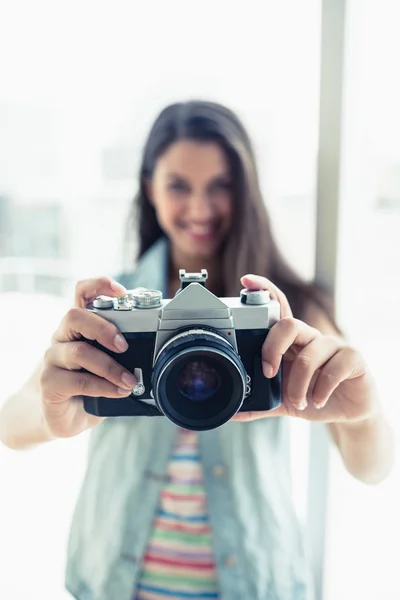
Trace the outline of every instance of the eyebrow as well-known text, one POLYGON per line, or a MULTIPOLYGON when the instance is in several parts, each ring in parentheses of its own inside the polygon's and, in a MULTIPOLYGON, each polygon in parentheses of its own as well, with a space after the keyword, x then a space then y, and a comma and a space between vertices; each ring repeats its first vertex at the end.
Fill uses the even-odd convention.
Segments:
MULTIPOLYGON (((222 172, 220 173, 215 175, 210 178, 211 181, 219 180, 223 179, 226 180, 230 180, 231 176, 229 172, 222 172)), ((167 172, 167 177, 171 179, 178 179, 183 181, 187 181, 186 177, 177 173, 172 172, 168 173, 167 172)))
POLYGON ((168 178, 172 179, 176 179, 185 180, 187 179, 183 176, 173 172, 170 172, 166 174, 168 178))

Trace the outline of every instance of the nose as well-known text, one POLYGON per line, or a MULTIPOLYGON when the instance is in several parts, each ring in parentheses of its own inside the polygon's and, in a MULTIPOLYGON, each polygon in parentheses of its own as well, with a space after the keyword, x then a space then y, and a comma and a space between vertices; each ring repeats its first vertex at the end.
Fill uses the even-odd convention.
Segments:
POLYGON ((198 193, 194 193, 191 198, 188 209, 188 215, 192 221, 197 221, 202 222, 213 217, 215 213, 215 208, 213 203, 210 197, 205 193, 202 192, 198 193))

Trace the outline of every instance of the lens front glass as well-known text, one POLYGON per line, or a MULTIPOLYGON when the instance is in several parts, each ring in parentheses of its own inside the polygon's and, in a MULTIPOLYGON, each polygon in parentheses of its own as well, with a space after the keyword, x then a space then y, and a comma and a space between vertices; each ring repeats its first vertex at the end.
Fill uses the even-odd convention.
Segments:
POLYGON ((191 401, 200 402, 209 399, 218 389, 221 383, 221 379, 219 373, 212 365, 210 361, 206 360, 200 360, 196 359, 188 362, 182 369, 178 377, 178 390, 191 401))

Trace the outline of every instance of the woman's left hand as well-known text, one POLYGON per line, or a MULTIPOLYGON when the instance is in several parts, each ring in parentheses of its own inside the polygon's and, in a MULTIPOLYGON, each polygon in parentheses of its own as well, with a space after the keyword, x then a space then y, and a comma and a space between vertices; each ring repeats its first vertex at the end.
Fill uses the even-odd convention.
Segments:
POLYGON ((314 421, 333 422, 349 422, 362 420, 374 415, 379 410, 377 394, 373 380, 360 353, 337 335, 325 335, 316 329, 293 317, 289 304, 284 294, 266 278, 250 275, 241 278, 242 284, 249 289, 268 289, 272 297, 279 301, 281 308, 281 318, 271 329, 263 345, 262 352, 263 371, 266 377, 275 377, 283 357, 283 390, 281 407, 271 411, 259 412, 240 412, 232 419, 238 421, 249 421, 261 418, 279 416, 294 416, 314 421))

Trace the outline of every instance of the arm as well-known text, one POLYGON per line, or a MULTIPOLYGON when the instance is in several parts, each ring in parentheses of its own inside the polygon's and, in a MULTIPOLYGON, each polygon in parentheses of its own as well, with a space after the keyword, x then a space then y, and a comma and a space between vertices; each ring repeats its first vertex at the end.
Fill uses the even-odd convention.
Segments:
POLYGON ((26 449, 51 440, 52 438, 46 426, 43 416, 40 393, 40 376, 42 369, 41 365, 21 389, 21 390, 9 397, 3 406, 0 411, 0 441, 11 449, 26 449))
POLYGON ((395 446, 393 430, 381 412, 361 422, 329 424, 330 433, 340 452, 347 470, 356 478, 367 484, 376 484, 381 482, 389 475, 394 464, 395 456, 395 446))
MULTIPOLYGON (((376 484, 384 480, 389 474, 393 466, 395 458, 395 447, 393 430, 384 415, 377 397, 376 402, 377 410, 372 416, 360 421, 348 422, 328 423, 328 428, 334 442, 339 450, 346 468, 354 477, 365 483, 376 484)), ((310 326, 314 327, 324 334, 331 335, 339 335, 321 309, 311 306, 304 319, 310 326)))

